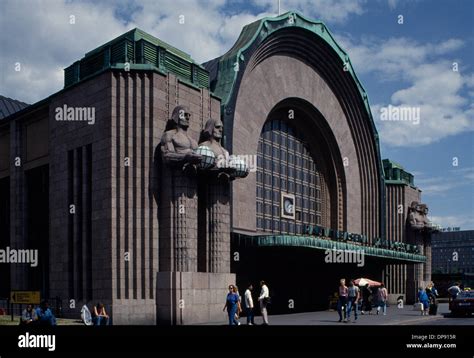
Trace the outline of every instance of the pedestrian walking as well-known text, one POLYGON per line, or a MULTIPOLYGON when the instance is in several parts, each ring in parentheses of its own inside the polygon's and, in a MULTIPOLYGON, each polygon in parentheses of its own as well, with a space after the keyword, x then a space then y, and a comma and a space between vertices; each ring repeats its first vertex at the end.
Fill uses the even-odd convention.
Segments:
POLYGON ((354 323, 357 321, 358 317, 358 304, 360 297, 360 290, 358 286, 354 284, 354 280, 351 280, 348 287, 348 294, 347 315, 347 320, 350 321, 350 317, 353 310, 354 314, 354 323))
POLYGON ((383 283, 382 283, 380 288, 378 289, 377 294, 377 298, 378 304, 377 309, 377 313, 378 315, 381 307, 382 309, 383 315, 386 315, 386 311, 388 295, 387 289, 385 287, 383 283))
POLYGON ((233 292, 238 296, 237 311, 235 315, 236 320, 239 320, 241 312, 242 312, 242 307, 241 302, 242 300, 239 292, 238 289, 237 285, 234 285, 233 292))
POLYGON ((229 288, 229 291, 226 297, 226 301, 223 310, 224 311, 227 309, 229 320, 229 325, 240 325, 240 322, 237 321, 235 317, 238 307, 238 297, 236 293, 234 291, 234 285, 229 285, 228 290, 229 288))
POLYGON ((426 288, 426 293, 428 296, 428 300, 430 304, 430 308, 428 313, 431 315, 436 315, 438 312, 438 302, 436 302, 436 298, 438 297, 438 291, 435 286, 433 282, 430 282, 426 288))
POLYGON ((368 313, 370 315, 372 310, 372 306, 371 301, 372 291, 369 286, 369 284, 367 284, 363 287, 362 292, 363 301, 362 303, 363 307, 361 313, 362 314, 368 313))
POLYGON ((348 289, 346 285, 345 284, 345 279, 341 279, 340 282, 338 294, 339 294, 338 300, 337 309, 339 316, 339 322, 343 322, 341 321, 347 322, 347 307, 348 289), (344 312, 344 316, 343 318, 343 313, 341 312, 344 312))
POLYGON ((418 299, 422 306, 421 307, 421 315, 428 315, 429 305, 429 300, 428 296, 426 292, 423 288, 419 288, 418 297, 418 299))
POLYGON ((260 310, 262 315, 263 321, 263 325, 267 325, 269 324, 267 307, 270 301, 269 290, 264 280, 263 282, 263 279, 260 283, 261 289, 260 295, 258 299, 259 300, 260 310))
POLYGON ((254 325, 254 305, 252 296, 253 286, 252 284, 249 284, 247 290, 246 290, 244 295, 245 301, 245 311, 247 318, 247 325, 254 325))

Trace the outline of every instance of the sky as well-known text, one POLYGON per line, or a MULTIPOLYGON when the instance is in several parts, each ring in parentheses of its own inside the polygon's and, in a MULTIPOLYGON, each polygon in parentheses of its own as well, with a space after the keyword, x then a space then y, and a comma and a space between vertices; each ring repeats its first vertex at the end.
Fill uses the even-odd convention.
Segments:
MULTIPOLYGON (((353 66, 369 97, 373 115, 380 138, 382 158, 388 158, 399 163, 415 176, 415 183, 422 191, 422 201, 429 206, 431 220, 441 226, 474 229, 474 49, 474 0, 280 0, 280 12, 296 10, 307 17, 323 21, 349 55, 353 66), (382 120, 381 111, 396 107, 418 109, 418 120, 382 120)), ((131 29, 137 27, 188 53, 198 62, 204 62, 221 55, 231 48, 243 26, 265 16, 275 16, 278 12, 278 0, 160 0, 150 1, 0 0, 0 94, 32 104, 63 88, 63 69, 82 57, 87 52, 131 29)))

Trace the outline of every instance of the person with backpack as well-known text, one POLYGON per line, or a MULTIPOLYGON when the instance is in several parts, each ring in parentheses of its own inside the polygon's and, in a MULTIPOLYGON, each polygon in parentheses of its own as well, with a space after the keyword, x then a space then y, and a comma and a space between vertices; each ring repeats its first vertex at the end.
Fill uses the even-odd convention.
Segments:
POLYGON ((229 288, 229 291, 226 297, 226 301, 223 310, 224 312, 227 308, 229 323, 229 325, 241 325, 239 324, 241 323, 236 320, 236 316, 238 308, 239 301, 239 297, 234 291, 234 285, 229 285, 228 290, 229 288))
POLYGON ((354 323, 357 321, 358 317, 358 304, 360 296, 360 291, 359 287, 355 285, 353 280, 351 280, 348 287, 348 294, 347 315, 347 320, 350 321, 350 318, 352 310, 354 311, 354 323))
POLYGON ((267 307, 270 302, 269 290, 264 280, 263 282, 263 279, 260 283, 261 287, 261 290, 259 298, 258 297, 261 312, 263 320, 263 325, 267 325, 269 324, 267 307))

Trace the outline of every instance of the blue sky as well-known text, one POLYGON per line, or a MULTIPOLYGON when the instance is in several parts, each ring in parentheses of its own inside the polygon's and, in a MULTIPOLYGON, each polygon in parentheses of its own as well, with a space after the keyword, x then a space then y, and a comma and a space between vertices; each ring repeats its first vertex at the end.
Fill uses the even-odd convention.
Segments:
MULTIPOLYGON (((348 52, 357 74, 369 95, 376 124, 380 135, 382 156, 398 162, 415 175, 415 183, 423 190, 422 200, 428 204, 432 220, 444 226, 460 226, 464 229, 474 229, 474 142, 473 138, 474 98, 474 0, 433 0, 429 1, 375 0, 281 0, 281 11, 297 10, 308 17, 324 21, 339 42, 348 52), (416 126, 413 122, 380 121, 380 109, 389 105, 420 108, 420 122, 416 126), (398 23, 398 15, 403 15, 403 24, 398 23), (457 62, 458 72, 453 71, 453 62, 457 62)), ((63 69, 92 49, 134 27, 138 27, 189 53, 198 61, 203 62, 220 55, 230 48, 237 38, 242 26, 264 16, 276 15, 278 0, 208 0, 116 1, 2 0, 0 4, 0 44, 3 52, 0 58, 0 94, 31 103, 39 100, 61 89, 63 84, 63 69), (21 62, 21 71, 13 71, 16 62, 21 62), (179 15, 184 15, 185 23, 179 24, 179 15), (71 24, 71 15, 75 17, 75 23, 71 24)))

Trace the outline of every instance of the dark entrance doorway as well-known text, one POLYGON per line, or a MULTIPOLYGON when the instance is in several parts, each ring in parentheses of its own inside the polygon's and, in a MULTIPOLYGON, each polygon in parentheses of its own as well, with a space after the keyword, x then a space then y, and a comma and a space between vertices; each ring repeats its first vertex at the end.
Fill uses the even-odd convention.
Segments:
MULTIPOLYGON (((11 178, 8 177, 0 179, 0 249, 6 249, 6 247, 10 245, 10 179, 11 178)), ((0 298, 9 297, 11 284, 10 279, 10 264, 1 264, 0 275, 0 298)))
POLYGON ((250 282, 254 287, 254 303, 260 291, 259 283, 261 279, 267 282, 272 300, 270 314, 288 314, 293 313, 326 310, 330 308, 331 297, 337 292, 340 278, 346 278, 346 285, 350 280, 362 277, 367 277, 377 280, 381 280, 384 264, 383 260, 365 256, 365 261, 363 267, 358 267, 356 263, 325 263, 325 250, 318 250, 301 247, 237 247, 233 245, 232 252, 239 252, 239 261, 232 260, 231 272, 237 272, 237 285, 242 296, 250 282))
POLYGON ((27 244, 25 248, 38 250, 38 267, 28 267, 28 290, 41 290, 41 297, 49 297, 49 167, 46 165, 25 171, 26 201, 26 220, 27 244))

